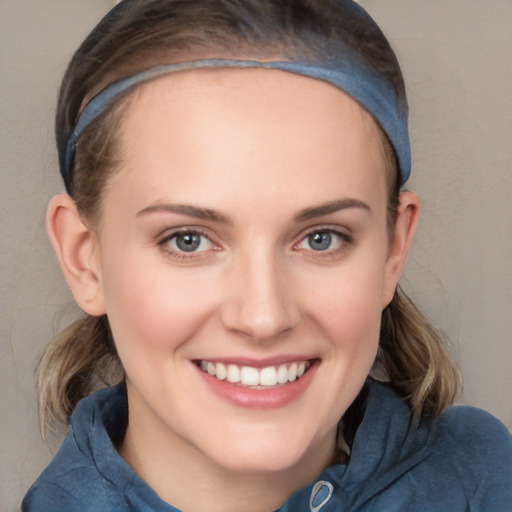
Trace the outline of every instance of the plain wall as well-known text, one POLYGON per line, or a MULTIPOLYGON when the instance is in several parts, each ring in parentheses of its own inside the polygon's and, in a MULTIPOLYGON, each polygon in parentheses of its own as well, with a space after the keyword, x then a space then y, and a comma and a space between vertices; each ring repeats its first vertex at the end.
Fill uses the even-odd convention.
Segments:
MULTIPOLYGON (((403 281, 405 287, 432 320, 449 335, 455 345, 455 354, 464 374, 465 386, 461 401, 487 409, 512 429, 512 228, 512 65, 512 1, 500 0, 362 0, 363 4, 381 25, 397 51, 406 78, 411 108, 411 134, 413 154, 413 176, 408 186, 422 196, 423 210, 418 236, 403 281)), ((51 451, 41 443, 37 426, 34 374, 35 362, 48 340, 77 313, 44 233, 44 215, 48 199, 63 188, 58 175, 52 128, 58 84, 71 54, 91 28, 115 2, 110 0, 0 0, 0 212, 1 285, 0 310, 0 511, 16 511, 23 493, 51 458, 51 451)))

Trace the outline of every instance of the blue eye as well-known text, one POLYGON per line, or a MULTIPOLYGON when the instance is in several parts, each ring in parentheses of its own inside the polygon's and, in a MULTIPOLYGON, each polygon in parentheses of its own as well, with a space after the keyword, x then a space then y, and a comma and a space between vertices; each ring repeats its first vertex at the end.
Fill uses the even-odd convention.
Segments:
POLYGON ((323 251, 329 249, 331 245, 332 241, 332 237, 331 233, 325 232, 319 232, 308 235, 307 240, 310 248, 316 251, 323 251))
POLYGON ((333 250, 339 248, 348 237, 348 236, 338 232, 324 229, 323 230, 314 231, 310 233, 300 242, 299 247, 302 249, 312 250, 318 252, 333 250))
POLYGON ((172 249, 179 252, 186 253, 203 252, 211 249, 213 246, 212 242, 205 236, 196 232, 180 232, 174 234, 163 242, 172 249))

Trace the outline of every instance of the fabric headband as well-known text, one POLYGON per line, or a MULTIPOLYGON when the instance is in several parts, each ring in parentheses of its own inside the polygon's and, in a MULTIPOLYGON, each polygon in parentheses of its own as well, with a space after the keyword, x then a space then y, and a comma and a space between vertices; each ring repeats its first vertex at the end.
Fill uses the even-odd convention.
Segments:
POLYGON ((210 68, 254 68, 275 69, 321 80, 335 86, 348 94, 365 108, 376 120, 391 142, 397 156, 402 186, 406 182, 410 174, 411 162, 410 146, 408 130, 406 102, 400 102, 393 87, 386 80, 352 59, 348 59, 332 64, 291 61, 266 61, 223 59, 205 59, 153 67, 114 83, 107 87, 92 99, 83 110, 75 127, 68 140, 59 149, 60 170, 68 191, 70 193, 70 182, 75 150, 79 138, 86 128, 106 110, 119 95, 137 85, 174 72, 210 68))

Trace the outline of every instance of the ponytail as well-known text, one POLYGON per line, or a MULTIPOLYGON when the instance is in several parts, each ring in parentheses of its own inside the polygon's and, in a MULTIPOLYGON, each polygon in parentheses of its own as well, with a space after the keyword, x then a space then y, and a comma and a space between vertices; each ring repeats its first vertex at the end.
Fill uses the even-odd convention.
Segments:
POLYGON ((79 400, 93 392, 96 388, 114 384, 116 377, 122 378, 122 369, 116 352, 107 316, 98 317, 88 316, 73 323, 53 339, 46 348, 37 369, 38 405, 40 430, 45 441, 48 432, 63 424, 69 424, 70 417, 79 400))
POLYGON ((413 302, 399 287, 392 301, 382 314, 380 341, 380 348, 376 363, 378 368, 383 368, 391 384, 408 402, 412 415, 417 418, 439 414, 454 401, 460 387, 460 373, 453 363, 447 349, 443 337, 419 310, 413 302))

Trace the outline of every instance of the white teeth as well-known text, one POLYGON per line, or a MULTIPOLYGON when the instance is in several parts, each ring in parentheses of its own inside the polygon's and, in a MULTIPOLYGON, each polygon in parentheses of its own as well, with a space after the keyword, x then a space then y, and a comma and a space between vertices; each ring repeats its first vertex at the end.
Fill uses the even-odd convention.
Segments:
POLYGON ((259 371, 255 368, 245 366, 241 368, 241 384, 245 386, 255 386, 259 385, 259 371))
POLYGON ((225 366, 221 363, 216 363, 215 368, 216 366, 216 375, 217 379, 221 380, 225 380, 227 377, 227 370, 225 366))
POLYGON ((286 366, 287 365, 281 365, 278 370, 277 373, 277 382, 281 384, 288 382, 288 370, 286 366))
POLYGON ((201 370, 210 375, 215 377, 219 380, 226 380, 231 383, 236 384, 240 383, 243 386, 253 387, 258 386, 273 387, 291 382, 303 376, 310 366, 310 361, 294 362, 289 365, 283 364, 277 367, 271 366, 262 369, 246 366, 240 367, 233 364, 226 365, 222 363, 207 362, 203 360, 198 363, 201 370))
POLYGON ((295 381, 297 377, 297 363, 292 363, 288 371, 289 376, 288 377, 290 381, 291 382, 295 381))
POLYGON ((234 365, 230 364, 232 365, 228 365, 227 370, 227 378, 228 382, 232 383, 236 383, 240 382, 240 370, 238 366, 234 365))
POLYGON ((277 379, 277 372, 275 367, 268 367, 261 370, 259 376, 259 384, 263 386, 273 386, 277 385, 278 380, 277 379))

